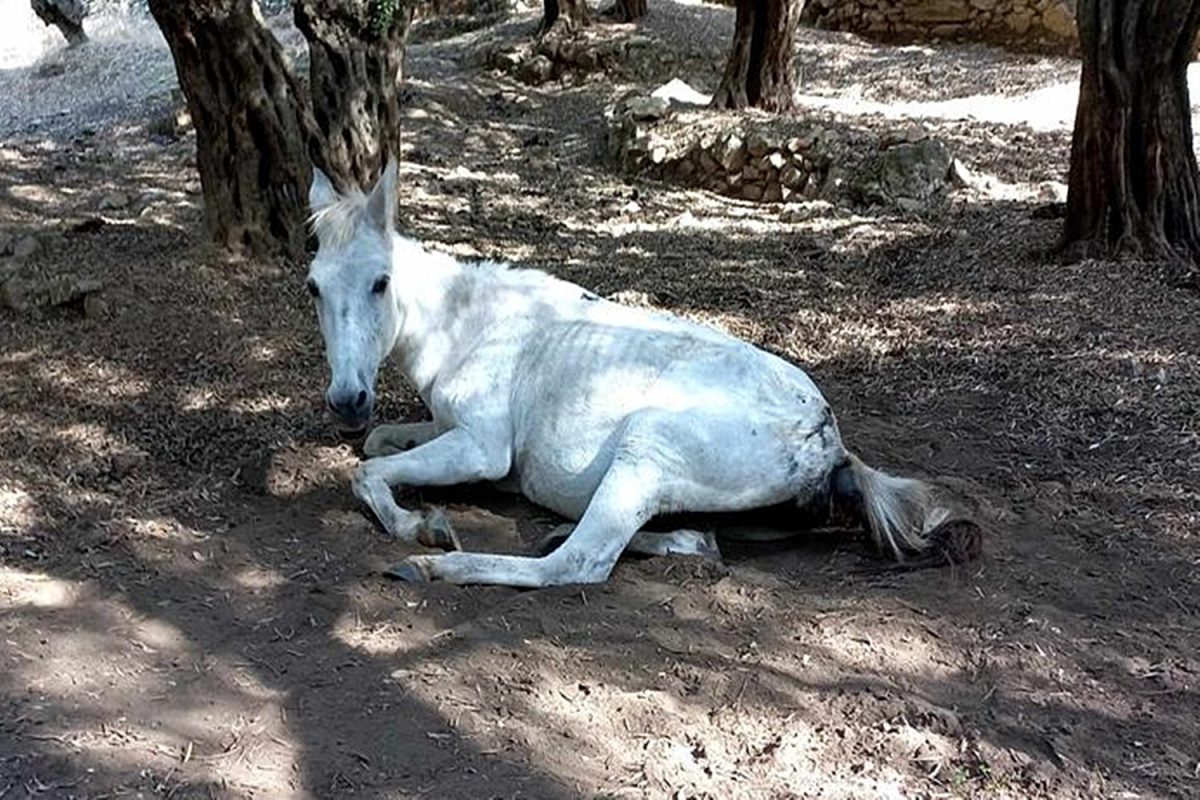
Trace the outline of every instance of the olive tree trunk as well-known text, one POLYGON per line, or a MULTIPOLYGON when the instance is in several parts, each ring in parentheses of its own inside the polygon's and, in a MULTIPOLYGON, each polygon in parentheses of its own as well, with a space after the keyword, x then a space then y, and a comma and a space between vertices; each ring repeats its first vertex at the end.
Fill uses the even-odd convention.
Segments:
POLYGON ((791 109, 794 104, 795 84, 792 66, 795 33, 804 5, 804 0, 737 0, 734 37, 723 76, 713 97, 712 106, 716 108, 736 108, 754 107, 777 112, 791 109))
POLYGON ((387 3, 362 0, 296 0, 294 7, 295 22, 310 45, 310 87, 313 115, 322 143, 321 167, 340 188, 372 186, 390 155, 400 156, 400 107, 403 60, 412 10, 410 3, 387 3))
POLYGON ((633 22, 647 14, 647 0, 616 0, 613 6, 605 11, 604 15, 617 22, 624 23, 633 22))
POLYGON ((1200 182, 1194 150, 1187 72, 1200 22, 1200 0, 1080 0, 1077 14, 1082 52, 1082 78, 1071 152, 1067 213, 1061 246, 1073 255, 1103 254, 1118 251, 1174 262, 1176 266, 1195 264, 1200 256, 1200 182))
POLYGON ((573 33, 589 25, 591 20, 589 7, 586 0, 544 0, 544 13, 538 33, 544 35, 553 31, 557 33, 573 33))
POLYGON ((82 24, 88 9, 83 0, 31 0, 32 10, 46 26, 53 25, 57 27, 72 47, 85 43, 89 41, 82 24))
POLYGON ((203 189, 207 227, 215 242, 229 249, 260 255, 273 254, 300 255, 304 250, 307 188, 312 177, 308 146, 311 127, 306 106, 277 41, 263 25, 254 0, 149 0, 149 7, 172 52, 178 77, 196 127, 198 168, 203 189))

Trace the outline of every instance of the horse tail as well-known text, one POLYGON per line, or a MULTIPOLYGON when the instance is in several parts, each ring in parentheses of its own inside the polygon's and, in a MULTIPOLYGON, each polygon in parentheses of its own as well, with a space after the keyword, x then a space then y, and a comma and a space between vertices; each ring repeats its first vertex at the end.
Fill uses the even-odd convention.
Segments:
POLYGON ((980 549, 980 532, 978 527, 939 500, 932 486, 920 480, 893 476, 869 466, 853 454, 847 453, 845 461, 836 469, 833 479, 834 494, 856 505, 876 549, 898 562, 912 561, 916 565, 951 563, 963 563, 977 556, 980 549))

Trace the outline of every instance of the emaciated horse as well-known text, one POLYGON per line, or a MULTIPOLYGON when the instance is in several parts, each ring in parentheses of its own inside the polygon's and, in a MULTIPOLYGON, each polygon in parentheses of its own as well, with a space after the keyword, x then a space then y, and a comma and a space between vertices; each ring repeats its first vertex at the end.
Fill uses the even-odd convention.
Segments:
POLYGON ((345 429, 364 431, 372 416, 377 371, 391 354, 430 409, 432 422, 379 426, 370 432, 352 482, 353 493, 369 506, 387 531, 403 541, 456 542, 443 514, 409 511, 396 504, 393 487, 509 480, 530 500, 578 522, 561 547, 541 557, 461 552, 410 556, 392 571, 405 579, 532 587, 605 581, 623 551, 714 554, 715 541, 696 531, 654 533, 641 530, 653 516, 670 513, 739 511, 792 501, 799 506, 834 496, 850 501, 879 550, 898 560, 931 555, 945 540, 937 531, 959 515, 926 482, 892 476, 868 466, 844 447, 831 408, 805 371, 729 335, 667 314, 622 306, 546 273, 489 262, 464 264, 399 235, 393 228, 397 166, 392 160, 371 193, 337 193, 327 177, 317 170, 309 197, 319 247, 306 282, 315 302, 332 378, 325 399, 345 429))

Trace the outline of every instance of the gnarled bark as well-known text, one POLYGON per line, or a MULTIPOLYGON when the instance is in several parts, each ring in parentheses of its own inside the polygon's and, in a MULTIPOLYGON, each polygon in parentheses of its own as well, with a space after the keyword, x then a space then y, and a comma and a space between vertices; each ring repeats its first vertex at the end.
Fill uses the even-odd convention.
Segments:
POLYGON ((647 0, 616 0, 614 5, 604 11, 604 15, 616 22, 623 23, 633 22, 647 14, 647 0))
POLYGON ((712 106, 718 108, 735 108, 756 107, 770 111, 786 111, 794 106, 795 83, 792 66, 795 31, 804 6, 804 0, 737 0, 734 37, 722 79, 713 97, 712 106))
POLYGON ((586 0, 544 0, 544 13, 539 29, 539 34, 544 35, 552 32, 559 33, 573 33, 589 25, 591 20, 589 7, 586 0))
POLYGON ((82 24, 88 10, 83 0, 31 0, 32 10, 46 26, 53 25, 57 27, 72 47, 85 43, 89 41, 82 24))
POLYGON ((1200 178, 1193 146, 1187 72, 1200 22, 1200 0, 1081 0, 1077 12, 1082 52, 1082 79, 1072 144, 1067 211, 1061 246, 1076 255, 1119 251, 1191 264, 1200 260, 1200 178))
POLYGON ((207 228, 216 242, 232 250, 245 250, 257 255, 279 253, 295 256, 302 254, 305 245, 306 193, 312 175, 308 149, 312 126, 305 103, 288 68, 281 47, 261 22, 254 0, 149 0, 149 7, 172 52, 180 84, 189 106, 197 133, 197 160, 204 196, 207 228))
POLYGON ((411 3, 398 3, 389 17, 381 17, 383 3, 360 0, 297 0, 294 7, 295 21, 310 45, 310 87, 314 120, 322 137, 323 151, 319 165, 343 189, 351 186, 368 187, 374 184, 389 155, 400 156, 400 96, 404 52, 411 16, 411 3))

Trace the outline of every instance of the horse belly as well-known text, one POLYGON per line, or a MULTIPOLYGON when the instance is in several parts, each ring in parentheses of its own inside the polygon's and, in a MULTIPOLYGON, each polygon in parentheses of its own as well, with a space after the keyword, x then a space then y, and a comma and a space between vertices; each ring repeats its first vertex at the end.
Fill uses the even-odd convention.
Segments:
POLYGON ((616 442, 615 430, 620 424, 599 425, 596 420, 570 414, 544 416, 538 430, 526 433, 516 450, 514 460, 522 492, 530 500, 570 519, 579 519, 611 464, 616 442))
POLYGON ((517 426, 513 460, 525 495, 536 503, 578 520, 618 453, 637 447, 641 456, 661 463, 671 496, 671 510, 716 511, 744 509, 774 503, 813 491, 844 452, 826 401, 804 371, 739 341, 717 342, 647 332, 616 347, 610 342, 589 341, 587 348, 566 347, 572 336, 544 348, 513 399, 517 426))

